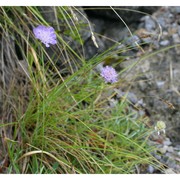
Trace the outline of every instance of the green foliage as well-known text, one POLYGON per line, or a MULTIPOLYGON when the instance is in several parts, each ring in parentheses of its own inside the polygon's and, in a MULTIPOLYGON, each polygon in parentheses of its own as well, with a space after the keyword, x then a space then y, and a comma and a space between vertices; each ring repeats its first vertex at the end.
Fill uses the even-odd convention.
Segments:
MULTIPOLYGON (((13 37, 19 47, 23 57, 26 61, 28 66, 28 72, 26 72, 30 84, 26 90, 29 92, 27 104, 19 104, 18 112, 15 115, 14 121, 17 125, 13 126, 16 132, 13 138, 7 141, 8 154, 10 162, 7 172, 10 173, 106 173, 134 173, 136 166, 144 164, 151 164, 158 167, 161 164, 155 160, 151 154, 152 148, 148 146, 147 141, 151 131, 145 124, 146 119, 136 118, 134 112, 132 112, 127 101, 122 99, 113 107, 108 106, 109 99, 114 96, 114 87, 123 85, 120 79, 118 83, 113 85, 105 84, 100 76, 94 69, 94 67, 108 57, 116 53, 113 47, 99 55, 86 62, 78 53, 74 51, 62 37, 60 33, 57 33, 59 43, 57 47, 60 53, 63 47, 69 58, 64 69, 58 70, 55 62, 47 55, 46 50, 43 45, 34 38, 31 27, 40 24, 48 25, 37 7, 2 7, 1 12, 2 25, 7 35, 13 37), (62 76, 64 70, 69 72, 68 76, 62 76), (16 131, 20 132, 21 141, 17 140, 18 133, 16 131), (23 106, 27 106, 24 112, 22 109, 23 106)), ((79 32, 83 27, 88 28, 76 22, 73 23, 72 16, 69 12, 69 8, 61 7, 57 7, 54 11, 58 12, 56 18, 62 18, 65 24, 60 26, 68 27, 65 31, 65 35, 70 37, 82 45, 84 44, 79 32)), ((6 127, 6 123, 2 126, 6 127)), ((56 25, 58 28, 58 21, 56 25)))

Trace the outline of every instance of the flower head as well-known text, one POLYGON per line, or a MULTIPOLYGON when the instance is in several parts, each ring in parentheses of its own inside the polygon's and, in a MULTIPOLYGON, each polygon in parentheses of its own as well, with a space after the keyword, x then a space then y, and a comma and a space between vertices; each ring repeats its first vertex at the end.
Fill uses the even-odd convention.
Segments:
POLYGON ((57 43, 56 36, 55 32, 53 27, 48 27, 41 25, 40 25, 35 28, 33 28, 33 32, 34 34, 37 39, 42 40, 40 41, 46 45, 46 47, 50 47, 49 43, 50 44, 54 44, 53 45, 57 43))
POLYGON ((156 130, 159 136, 160 132, 163 132, 165 135, 165 131, 166 125, 163 121, 158 121, 155 127, 155 131, 156 130))
POLYGON ((104 79, 106 83, 110 82, 108 83, 114 83, 118 81, 117 76, 118 78, 118 75, 114 68, 109 66, 105 66, 107 67, 102 68, 100 76, 101 75, 104 79))

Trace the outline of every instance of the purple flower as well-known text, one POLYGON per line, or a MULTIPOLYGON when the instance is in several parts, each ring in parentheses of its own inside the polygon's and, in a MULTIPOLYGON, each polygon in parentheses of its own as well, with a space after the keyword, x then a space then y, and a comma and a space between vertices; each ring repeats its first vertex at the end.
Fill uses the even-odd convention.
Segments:
POLYGON ((114 83, 118 81, 117 76, 118 78, 118 75, 114 68, 109 66, 105 66, 107 67, 103 67, 101 71, 101 74, 100 74, 104 79, 106 83, 110 82, 108 83, 114 83))
POLYGON ((50 47, 49 43, 50 44, 54 44, 53 45, 57 43, 56 36, 55 32, 53 27, 48 27, 41 25, 40 25, 35 28, 33 28, 33 32, 34 34, 37 39, 42 40, 40 41, 46 45, 46 47, 50 47))

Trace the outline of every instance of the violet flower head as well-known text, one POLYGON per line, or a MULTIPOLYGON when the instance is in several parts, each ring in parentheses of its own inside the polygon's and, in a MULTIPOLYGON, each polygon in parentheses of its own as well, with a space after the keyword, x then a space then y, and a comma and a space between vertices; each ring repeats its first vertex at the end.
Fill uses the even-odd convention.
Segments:
POLYGON ((102 71, 101 69, 101 74, 100 74, 104 79, 106 83, 110 82, 108 83, 114 83, 118 81, 118 75, 114 68, 109 66, 105 66, 107 67, 103 67, 102 71))
POLYGON ((35 28, 33 28, 33 32, 36 38, 40 40, 40 41, 46 45, 46 47, 50 47, 49 43, 50 44, 57 44, 56 35, 53 27, 48 27, 41 25, 40 25, 35 28))

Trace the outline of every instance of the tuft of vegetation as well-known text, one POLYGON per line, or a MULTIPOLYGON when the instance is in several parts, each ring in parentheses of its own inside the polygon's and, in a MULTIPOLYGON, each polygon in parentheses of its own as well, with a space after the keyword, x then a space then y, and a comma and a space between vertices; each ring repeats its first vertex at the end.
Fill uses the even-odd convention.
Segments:
MULTIPOLYGON (((118 82, 108 85, 94 68, 106 59, 122 51, 116 49, 116 44, 104 52, 95 56, 87 61, 83 55, 84 49, 84 40, 81 36, 82 32, 89 32, 96 47, 96 40, 88 21, 85 25, 86 19, 79 9, 71 7, 56 7, 51 9, 55 17, 52 22, 47 20, 46 16, 48 12, 44 12, 41 8, 33 7, 1 7, 0 10, 1 27, 0 25, 1 51, 1 96, 3 101, 1 116, 2 117, 0 125, 4 162, 2 169, 4 173, 58 173, 62 174, 67 173, 101 173, 115 173, 119 174, 124 173, 135 173, 137 168, 142 165, 151 165, 162 170, 162 165, 151 154, 153 147, 148 145, 148 138, 153 130, 148 124, 148 117, 142 117, 140 118, 136 116, 136 112, 129 108, 130 105, 125 96, 116 103, 109 105, 113 97, 116 96, 115 88, 123 86, 126 80, 119 78, 118 82), (42 24, 46 26, 53 26, 56 31, 58 41, 57 45, 51 47, 51 55, 47 53, 48 49, 39 41, 33 35, 32 28, 42 24), (80 51, 75 51, 69 44, 73 41, 80 51), (84 21, 74 19, 77 12, 84 21), (60 19, 63 24, 58 24, 60 19)), ((133 68, 131 66, 119 73, 119 74, 133 68)), ((127 47, 127 51, 133 47, 127 47)))

